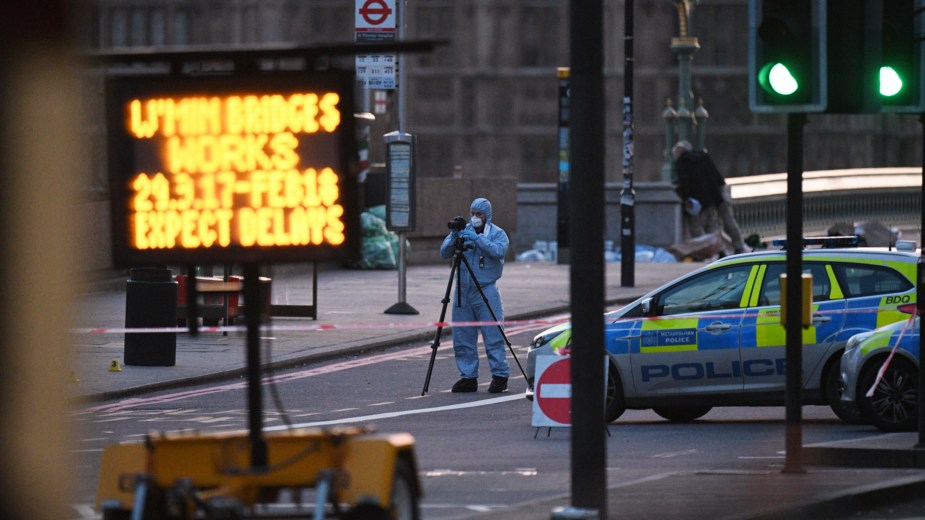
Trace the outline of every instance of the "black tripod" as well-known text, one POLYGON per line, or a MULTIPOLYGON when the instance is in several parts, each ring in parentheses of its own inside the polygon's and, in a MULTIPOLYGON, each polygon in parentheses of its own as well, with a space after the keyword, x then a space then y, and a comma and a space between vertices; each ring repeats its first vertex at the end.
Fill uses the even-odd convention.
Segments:
MULTIPOLYGON (((421 396, 427 393, 438 348, 440 344, 441 336, 454 278, 456 275, 457 297, 457 304, 461 303, 461 298, 459 284, 461 272, 459 268, 460 263, 464 264, 483 301, 488 309, 494 321, 499 321, 464 255, 464 251, 473 247, 465 246, 463 238, 456 237, 454 244, 454 255, 450 274, 445 294, 435 337, 431 346, 432 350, 428 368, 421 396)), ((505 334, 502 325, 498 324, 498 328, 519 369, 526 379, 527 377, 516 355, 510 342, 505 334)))

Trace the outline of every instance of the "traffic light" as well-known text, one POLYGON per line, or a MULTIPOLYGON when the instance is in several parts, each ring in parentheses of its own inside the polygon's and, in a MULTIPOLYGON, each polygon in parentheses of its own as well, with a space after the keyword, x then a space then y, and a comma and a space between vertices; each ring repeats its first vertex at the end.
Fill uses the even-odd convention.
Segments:
POLYGON ((882 112, 909 112, 922 113, 924 108, 922 92, 924 68, 922 48, 922 19, 925 0, 878 0, 882 5, 882 21, 879 31, 880 54, 877 95, 882 112))
POLYGON ((880 110, 879 87, 879 72, 881 60, 881 41, 880 34, 883 17, 883 4, 894 0, 828 0, 825 20, 827 53, 823 59, 827 80, 826 113, 847 114, 875 113, 880 110))
POLYGON ((925 0, 749 0, 749 104, 753 112, 779 112, 853 114, 887 112, 925 113, 925 54, 922 50, 925 0))
POLYGON ((749 102, 751 110, 757 112, 820 112, 826 108, 826 89, 827 79, 824 60, 826 53, 826 0, 749 0, 749 102))
POLYGON ((921 49, 922 19, 925 0, 829 0, 826 24, 828 53, 826 57, 828 85, 826 112, 851 114, 889 112, 905 112, 922 113, 923 107, 922 87, 925 70, 921 49))

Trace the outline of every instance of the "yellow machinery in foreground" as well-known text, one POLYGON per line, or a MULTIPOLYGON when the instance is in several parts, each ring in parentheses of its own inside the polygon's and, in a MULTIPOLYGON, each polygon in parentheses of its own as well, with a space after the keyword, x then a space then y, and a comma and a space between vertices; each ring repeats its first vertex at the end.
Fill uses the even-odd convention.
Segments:
MULTIPOLYGON (((259 305, 245 305, 247 328, 248 431, 205 434, 186 432, 159 432, 149 434, 142 443, 110 445, 105 448, 102 457, 96 504, 105 520, 163 520, 273 518, 335 518, 349 520, 418 520, 421 486, 417 476, 413 437, 408 433, 378 434, 361 427, 309 428, 272 432, 263 432, 259 328, 261 319, 259 305), (279 501, 282 490, 292 493, 292 499, 279 501), (302 503, 311 500, 313 507, 306 509, 302 503)), ((245 264, 244 293, 247 302, 260 301, 256 264, 245 264)), ((194 312, 189 326, 195 331, 196 317, 194 312)))
POLYGON ((421 494, 413 451, 414 440, 410 434, 374 434, 363 428, 343 427, 336 429, 297 429, 265 435, 267 466, 254 468, 250 463, 251 442, 246 433, 220 433, 207 435, 178 432, 149 435, 143 443, 112 445, 105 449, 102 457, 97 503, 105 519, 278 518, 419 519, 418 501, 421 494), (291 490, 296 497, 305 489, 314 489, 313 505, 284 510, 272 507, 281 490, 291 490))
MULTIPOLYGON (((418 520, 421 486, 417 476, 413 437, 408 433, 378 434, 360 427, 308 428, 271 432, 263 432, 259 328, 261 319, 259 305, 247 305, 247 357, 248 431, 205 434, 194 432, 159 432, 149 434, 142 443, 107 445, 102 456, 96 504, 105 520, 163 520, 273 518, 335 518, 349 520, 418 520), (282 491, 290 491, 292 498, 285 501, 278 500, 282 491), (310 499, 313 507, 303 507, 310 499)), ((244 294, 248 302, 260 301, 256 264, 245 264, 244 294)), ((189 320, 195 330, 196 317, 189 320)))

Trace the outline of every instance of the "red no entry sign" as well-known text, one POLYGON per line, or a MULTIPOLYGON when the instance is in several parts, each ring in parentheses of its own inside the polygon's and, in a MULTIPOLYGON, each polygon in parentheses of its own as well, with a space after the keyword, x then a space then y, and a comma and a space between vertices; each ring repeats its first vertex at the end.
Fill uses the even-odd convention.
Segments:
POLYGON ((554 358, 550 363, 542 356, 536 360, 538 376, 534 388, 535 392, 534 397, 535 404, 533 422, 533 426, 562 426, 571 424, 571 398, 570 357, 547 357, 554 358), (550 364, 540 371, 546 363, 550 364))

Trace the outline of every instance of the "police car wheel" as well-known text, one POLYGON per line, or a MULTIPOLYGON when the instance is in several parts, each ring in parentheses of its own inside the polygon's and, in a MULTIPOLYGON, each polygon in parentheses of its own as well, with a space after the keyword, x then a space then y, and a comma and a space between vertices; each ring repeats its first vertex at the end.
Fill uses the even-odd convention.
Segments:
POLYGON ((912 363, 902 358, 894 358, 891 362, 880 382, 874 390, 873 396, 869 398, 865 395, 876 379, 881 363, 877 362, 868 364, 864 371, 858 391, 858 401, 862 411, 879 430, 887 432, 916 431, 918 424, 917 397, 918 389, 918 368, 912 363))
POLYGON ((611 363, 608 370, 605 409, 605 417, 607 424, 616 420, 625 412, 626 408, 622 386, 620 379, 616 372, 616 367, 611 363))
POLYGON ((825 397, 832 411, 844 422, 848 424, 869 424, 869 422, 855 403, 849 403, 841 400, 842 390, 842 386, 839 378, 838 363, 834 363, 829 369, 826 376, 824 389, 825 393, 825 397))
POLYGON ((677 422, 687 422, 695 420, 707 414, 712 408, 707 406, 701 407, 671 407, 654 407, 653 411, 660 416, 670 421, 677 422))

